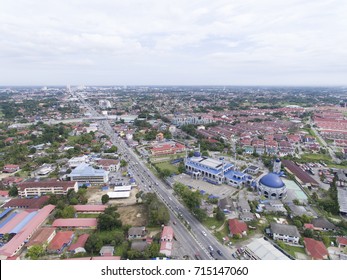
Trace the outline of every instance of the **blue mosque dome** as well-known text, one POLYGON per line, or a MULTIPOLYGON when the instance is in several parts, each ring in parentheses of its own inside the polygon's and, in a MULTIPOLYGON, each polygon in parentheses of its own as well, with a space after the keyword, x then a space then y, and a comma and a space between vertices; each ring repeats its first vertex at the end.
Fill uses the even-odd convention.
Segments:
POLYGON ((273 173, 269 173, 261 178, 259 182, 260 183, 265 186, 267 187, 276 189, 284 187, 284 184, 280 177, 277 174, 273 173))
POLYGON ((200 152, 195 151, 194 153, 194 157, 200 157, 201 156, 200 152))

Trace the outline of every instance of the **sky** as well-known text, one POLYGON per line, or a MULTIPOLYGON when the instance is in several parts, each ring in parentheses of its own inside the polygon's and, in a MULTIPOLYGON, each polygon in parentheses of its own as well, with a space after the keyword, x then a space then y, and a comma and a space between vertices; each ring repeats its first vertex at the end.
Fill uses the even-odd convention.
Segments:
POLYGON ((341 0, 202 0, 25 0, 0 0, 0 85, 222 85, 283 85, 332 86, 347 85, 347 0, 341 0))

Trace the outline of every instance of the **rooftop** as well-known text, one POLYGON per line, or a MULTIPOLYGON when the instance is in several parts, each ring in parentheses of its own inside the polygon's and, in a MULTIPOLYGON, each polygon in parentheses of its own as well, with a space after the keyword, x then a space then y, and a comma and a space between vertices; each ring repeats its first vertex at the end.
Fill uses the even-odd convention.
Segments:
POLYGON ((281 224, 273 222, 271 222, 270 227, 271 225, 271 230, 273 233, 285 235, 297 237, 299 237, 301 236, 296 226, 291 225, 281 224))
POLYGON ((53 222, 52 226, 55 227, 72 227, 70 228, 77 227, 96 227, 97 225, 97 219, 95 218, 70 218, 66 219, 57 219, 53 222))
POLYGON ((328 252, 323 242, 322 241, 318 241, 314 239, 310 238, 304 238, 304 243, 307 251, 309 255, 311 255, 313 259, 320 260, 321 260, 327 257, 328 256, 328 252))
POLYGON ((74 233, 73 231, 59 231, 61 232, 57 232, 57 233, 50 243, 47 248, 48 250, 55 251, 60 250, 63 246, 67 244, 72 240, 74 233))
POLYGON ((37 209, 41 208, 44 204, 48 202, 49 198, 48 196, 42 196, 38 198, 20 198, 12 199, 4 205, 3 204, 3 208, 20 208, 33 209, 37 209))
POLYGON ((72 171, 69 175, 70 177, 77 176, 90 176, 88 177, 95 176, 105 176, 110 172, 103 170, 105 169, 96 169, 91 166, 90 165, 85 163, 81 163, 74 169, 72 171))

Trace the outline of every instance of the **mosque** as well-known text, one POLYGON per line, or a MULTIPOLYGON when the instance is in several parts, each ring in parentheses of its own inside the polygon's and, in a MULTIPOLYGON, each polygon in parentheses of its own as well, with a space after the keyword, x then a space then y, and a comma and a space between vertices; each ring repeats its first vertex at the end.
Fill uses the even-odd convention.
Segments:
POLYGON ((208 157, 202 156, 199 151, 195 151, 193 157, 186 156, 185 160, 185 164, 186 172, 196 179, 202 178, 203 180, 213 184, 219 185, 225 183, 237 187, 245 186, 246 184, 250 184, 252 181, 252 177, 245 173, 235 170, 235 166, 229 162, 225 162, 223 158, 219 159, 213 159, 208 157))
POLYGON ((281 161, 278 157, 274 162, 273 171, 272 173, 269 173, 260 178, 258 185, 258 188, 259 194, 263 195, 265 198, 270 199, 284 199, 287 195, 287 190, 286 185, 285 185, 280 177, 281 173, 281 161))

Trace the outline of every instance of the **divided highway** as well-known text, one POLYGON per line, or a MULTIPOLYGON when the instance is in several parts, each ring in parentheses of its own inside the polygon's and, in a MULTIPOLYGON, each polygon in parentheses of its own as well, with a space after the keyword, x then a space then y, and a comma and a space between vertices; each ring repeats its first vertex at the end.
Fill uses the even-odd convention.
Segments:
MULTIPOLYGON (((111 141, 118 149, 119 153, 121 153, 128 162, 131 171, 141 190, 145 192, 151 191, 156 193, 161 200, 166 204, 170 212, 171 224, 173 226, 176 238, 182 245, 187 255, 193 258, 196 254, 200 255, 201 259, 232 259, 230 248, 222 245, 216 239, 176 198, 176 197, 172 195, 172 190, 168 188, 165 184, 154 175, 137 155, 127 146, 123 140, 115 134, 108 121, 104 120, 99 122, 100 128, 105 134, 109 136, 111 141)), ((90 105, 86 103, 84 99, 78 96, 81 101, 89 110, 93 117, 100 115, 90 105)))

